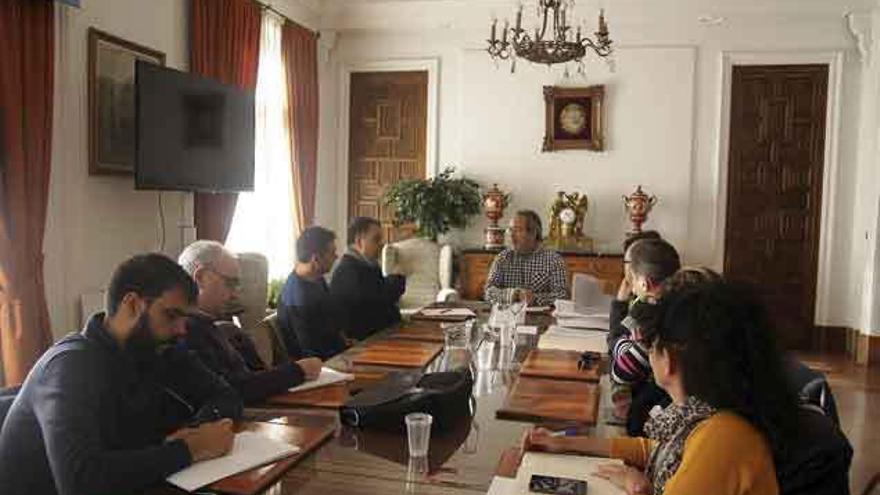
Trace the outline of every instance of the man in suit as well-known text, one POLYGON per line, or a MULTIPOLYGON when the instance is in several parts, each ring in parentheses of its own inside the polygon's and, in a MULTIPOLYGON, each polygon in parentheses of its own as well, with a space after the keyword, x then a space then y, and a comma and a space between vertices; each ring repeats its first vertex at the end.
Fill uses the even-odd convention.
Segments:
POLYGON ((356 217, 350 224, 348 231, 349 248, 333 269, 330 286, 331 293, 337 300, 346 316, 345 331, 348 337, 361 340, 377 331, 398 323, 401 319, 398 303, 405 290, 405 277, 398 275, 384 276, 378 262, 383 243, 383 232, 380 224, 376 219, 365 217, 356 217))
POLYGON ((193 357, 173 344, 185 331, 185 322, 197 295, 194 281, 173 261, 158 253, 132 257, 115 270, 107 291, 106 312, 93 315, 82 332, 71 334, 50 348, 31 369, 0 431, 0 491, 3 495, 126 493, 138 492, 197 461, 226 455, 233 443, 232 422, 242 414, 241 402, 232 388, 193 357))
POLYGON ((278 321, 288 352, 292 356, 310 356, 327 359, 345 350, 348 345, 343 333, 344 319, 336 302, 332 297, 324 277, 331 269, 337 257, 336 250, 336 234, 322 227, 314 226, 305 229, 297 240, 296 249, 297 263, 285 284, 278 301, 278 321))
POLYGON ((245 359, 216 325, 224 318, 226 309, 236 296, 240 285, 240 267, 238 259, 221 244, 214 241, 197 241, 185 249, 179 258, 179 262, 186 272, 192 276, 198 286, 197 307, 198 311, 187 320, 187 333, 181 343, 185 348, 196 353, 206 366, 226 380, 238 393, 246 404, 259 403, 307 380, 315 379, 321 371, 321 359, 313 358, 294 360, 269 369, 258 359, 245 359))

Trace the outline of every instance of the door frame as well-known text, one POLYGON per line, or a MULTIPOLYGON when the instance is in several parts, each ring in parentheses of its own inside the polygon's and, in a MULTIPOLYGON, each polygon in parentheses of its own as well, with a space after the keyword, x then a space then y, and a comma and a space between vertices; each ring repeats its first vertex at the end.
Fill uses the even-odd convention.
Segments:
POLYGON ((349 189, 350 93, 352 72, 389 72, 426 71, 428 76, 427 99, 427 114, 426 159, 425 164, 426 178, 430 178, 438 174, 438 153, 439 79, 440 57, 411 59, 405 58, 395 59, 352 61, 341 64, 339 75, 339 97, 338 104, 339 114, 337 134, 340 138, 337 142, 337 190, 343 193, 338 195, 337 206, 337 226, 344 232, 348 224, 349 189))
POLYGON ((820 216, 819 247, 816 283, 816 293, 814 325, 831 325, 830 314, 833 243, 835 236, 834 220, 837 196, 837 187, 839 164, 839 144, 842 80, 844 53, 841 49, 827 51, 803 52, 770 51, 766 52, 728 51, 721 52, 719 63, 721 100, 718 114, 716 159, 713 181, 715 185, 716 200, 714 206, 714 259, 716 266, 724 267, 727 204, 732 86, 732 68, 739 65, 795 65, 818 64, 828 66, 828 85, 821 211, 820 216))

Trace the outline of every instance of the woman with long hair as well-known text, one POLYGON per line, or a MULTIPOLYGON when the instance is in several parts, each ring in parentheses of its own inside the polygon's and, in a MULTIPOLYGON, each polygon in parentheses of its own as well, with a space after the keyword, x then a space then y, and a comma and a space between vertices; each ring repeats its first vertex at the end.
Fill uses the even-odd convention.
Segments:
POLYGON ((796 430, 797 398, 785 379, 782 354, 778 350, 765 310, 750 289, 712 278, 695 284, 672 280, 657 304, 640 306, 633 316, 638 320, 642 344, 647 348, 655 380, 673 398, 673 404, 653 415, 646 425, 647 438, 602 439, 589 437, 557 437, 540 428, 529 432, 524 439, 524 448, 556 452, 571 452, 623 459, 627 466, 613 465, 603 466, 596 475, 610 480, 630 494, 721 495, 775 495, 779 493, 773 454, 783 451, 796 430))

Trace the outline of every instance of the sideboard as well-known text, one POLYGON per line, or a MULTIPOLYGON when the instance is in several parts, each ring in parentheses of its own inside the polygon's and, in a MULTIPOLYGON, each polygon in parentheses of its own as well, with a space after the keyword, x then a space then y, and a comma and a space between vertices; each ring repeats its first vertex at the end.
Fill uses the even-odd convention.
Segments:
MULTIPOLYGON (((623 278, 623 254, 605 254, 577 251, 559 251, 565 262, 567 269, 567 282, 570 290, 573 273, 583 273, 591 275, 601 282, 605 293, 611 295, 615 294, 620 283, 623 278)), ((458 290, 462 298, 469 300, 482 300, 484 287, 492 262, 500 250, 488 250, 480 248, 462 250, 459 262, 458 290)))

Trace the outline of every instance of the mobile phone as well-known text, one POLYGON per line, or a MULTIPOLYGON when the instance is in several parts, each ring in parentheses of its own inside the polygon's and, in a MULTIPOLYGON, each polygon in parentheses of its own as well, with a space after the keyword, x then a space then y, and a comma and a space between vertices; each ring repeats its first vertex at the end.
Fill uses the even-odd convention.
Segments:
POLYGON ((543 475, 532 475, 529 484, 529 489, 531 492, 551 495, 587 495, 587 481, 543 475))

